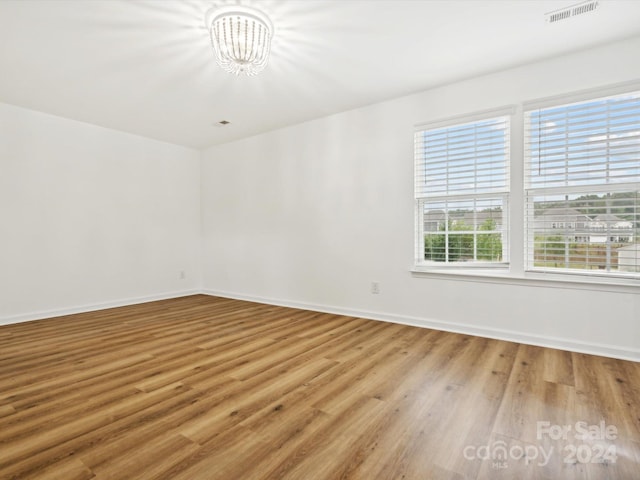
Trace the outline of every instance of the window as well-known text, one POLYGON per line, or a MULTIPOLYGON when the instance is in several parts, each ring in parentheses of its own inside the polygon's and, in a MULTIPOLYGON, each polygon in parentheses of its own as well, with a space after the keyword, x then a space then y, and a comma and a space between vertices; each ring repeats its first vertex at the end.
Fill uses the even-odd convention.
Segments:
POLYGON ((416 265, 436 267, 443 266, 462 266, 466 267, 506 265, 508 261, 509 142, 510 124, 512 108, 493 111, 464 119, 419 127, 415 133, 415 194, 416 216, 416 265))
POLYGON ((525 235, 525 270, 590 275, 640 277, 640 91, 568 104, 525 109, 525 235))

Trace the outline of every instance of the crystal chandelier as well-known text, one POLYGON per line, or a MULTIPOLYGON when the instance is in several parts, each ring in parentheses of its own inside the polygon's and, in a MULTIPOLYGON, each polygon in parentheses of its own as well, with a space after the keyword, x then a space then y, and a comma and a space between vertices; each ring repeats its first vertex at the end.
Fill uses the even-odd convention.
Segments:
POLYGON ((217 57, 217 63, 226 71, 237 75, 243 73, 249 76, 254 75, 263 70, 268 61, 273 30, 273 25, 265 14, 253 8, 236 5, 212 9, 207 14, 207 26, 210 32, 211 41, 217 57))

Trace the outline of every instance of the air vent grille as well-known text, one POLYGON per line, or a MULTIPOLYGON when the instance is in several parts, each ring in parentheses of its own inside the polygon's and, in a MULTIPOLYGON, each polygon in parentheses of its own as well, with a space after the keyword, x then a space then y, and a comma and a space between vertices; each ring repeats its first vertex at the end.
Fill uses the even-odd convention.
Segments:
POLYGON ((588 1, 548 13, 545 15, 547 23, 555 23, 573 17, 595 11, 599 5, 599 1, 588 1))

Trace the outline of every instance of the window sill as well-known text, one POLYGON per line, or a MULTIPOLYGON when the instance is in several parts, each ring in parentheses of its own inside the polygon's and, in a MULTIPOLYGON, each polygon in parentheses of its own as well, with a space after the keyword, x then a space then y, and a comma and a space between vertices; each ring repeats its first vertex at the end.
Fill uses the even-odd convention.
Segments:
POLYGON ((508 268, 480 268, 476 269, 464 268, 438 268, 423 266, 414 266, 409 270, 414 278, 434 278, 447 280, 516 285, 535 287, 560 288, 638 294, 640 293, 640 280, 627 278, 590 278, 573 274, 563 274, 536 272, 526 272, 522 275, 517 276, 510 272, 508 268))

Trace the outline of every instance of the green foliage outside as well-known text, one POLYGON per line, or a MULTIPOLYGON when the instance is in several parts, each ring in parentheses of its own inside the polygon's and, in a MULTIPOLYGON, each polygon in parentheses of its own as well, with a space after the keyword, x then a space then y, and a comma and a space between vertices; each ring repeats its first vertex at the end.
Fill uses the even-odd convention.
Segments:
MULTIPOLYGON (((502 245, 501 234, 497 233, 493 233, 489 234, 482 234, 477 236, 477 260, 498 261, 502 260, 502 245)), ((479 227, 479 231, 495 231, 496 227, 496 223, 494 219, 488 219, 479 227)))
POLYGON ((500 233, 478 233, 496 230, 496 222, 492 219, 487 219, 479 227, 476 233, 472 233, 473 227, 460 220, 456 221, 449 219, 447 228, 442 224, 439 230, 443 232, 448 231, 448 236, 443 233, 431 234, 425 234, 424 242, 425 248, 425 260, 443 262, 447 260, 447 249, 448 251, 448 261, 453 262, 479 260, 488 261, 500 261, 502 257, 502 242, 500 233), (476 250, 474 255, 474 235, 476 239, 476 250))

